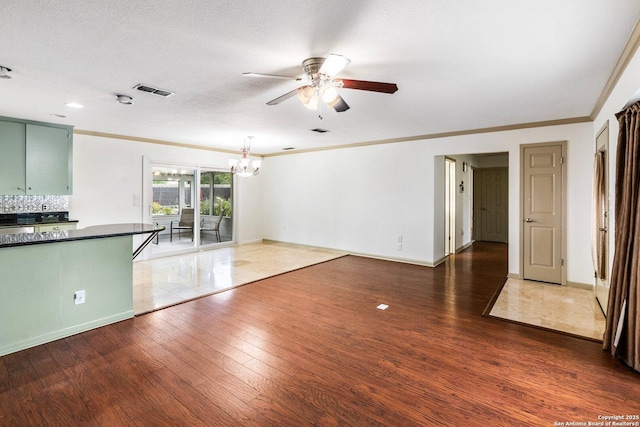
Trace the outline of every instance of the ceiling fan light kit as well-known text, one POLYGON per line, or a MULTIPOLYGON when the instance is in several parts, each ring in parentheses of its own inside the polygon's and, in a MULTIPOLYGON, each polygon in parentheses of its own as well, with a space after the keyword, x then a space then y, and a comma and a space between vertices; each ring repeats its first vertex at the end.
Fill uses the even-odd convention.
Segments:
POLYGON ((322 89, 322 99, 326 104, 330 104, 335 102, 338 98, 339 94, 335 86, 331 85, 327 86, 322 89))
POLYGON ((308 58, 301 63, 305 75, 303 78, 294 76, 286 76, 274 74, 244 73, 243 75, 249 77, 260 77, 284 79, 292 79, 298 81, 305 81, 304 85, 268 102, 267 105, 275 105, 296 95, 303 105, 312 110, 316 110, 321 106, 320 99, 328 108, 332 108, 337 112, 343 112, 351 108, 340 95, 338 89, 342 88, 360 90, 391 94, 395 93, 398 89, 396 83, 389 83, 335 78, 334 76, 343 71, 350 62, 349 58, 336 54, 331 54, 326 58, 316 57, 308 58))

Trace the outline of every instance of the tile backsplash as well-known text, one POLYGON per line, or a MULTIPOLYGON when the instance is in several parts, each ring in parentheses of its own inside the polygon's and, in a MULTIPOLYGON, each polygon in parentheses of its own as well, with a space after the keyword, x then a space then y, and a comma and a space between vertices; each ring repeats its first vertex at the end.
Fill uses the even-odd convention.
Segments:
POLYGON ((27 196, 21 195, 5 195, 0 197, 0 214, 29 213, 68 211, 68 196, 52 195, 27 196))

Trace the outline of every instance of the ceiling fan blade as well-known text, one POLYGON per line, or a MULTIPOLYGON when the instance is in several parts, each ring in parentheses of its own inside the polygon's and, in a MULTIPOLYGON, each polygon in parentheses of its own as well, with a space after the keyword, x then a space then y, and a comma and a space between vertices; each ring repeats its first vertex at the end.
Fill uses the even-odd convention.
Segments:
POLYGON ((336 112, 342 112, 346 111, 350 108, 349 106, 344 100, 341 96, 338 96, 337 100, 332 106, 336 112))
POLYGON ((344 79, 340 79, 342 82, 344 88, 377 92, 391 94, 395 93, 399 89, 395 83, 388 83, 368 81, 344 79))
POLYGON ((299 88, 298 88, 286 93, 283 95, 272 100, 268 102, 267 101, 267 105, 276 105, 283 101, 284 101, 296 95, 297 92, 299 88))
POLYGON ((248 73, 243 73, 243 76, 249 77, 270 78, 284 79, 291 80, 301 81, 303 79, 300 77, 283 75, 273 74, 264 74, 260 73, 246 72, 248 73))
POLYGON ((336 75, 340 72, 345 69, 350 62, 350 60, 342 55, 334 54, 330 54, 325 60, 318 71, 319 74, 323 74, 329 77, 336 75))

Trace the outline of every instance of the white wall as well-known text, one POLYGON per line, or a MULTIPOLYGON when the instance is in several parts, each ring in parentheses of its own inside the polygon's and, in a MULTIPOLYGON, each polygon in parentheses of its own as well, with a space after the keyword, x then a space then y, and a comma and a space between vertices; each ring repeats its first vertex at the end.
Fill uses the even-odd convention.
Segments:
MULTIPOLYGON (((443 257, 442 206, 442 189, 436 185, 436 156, 451 155, 460 160, 473 153, 505 152, 509 154, 509 243, 509 273, 518 274, 520 269, 519 202, 520 144, 568 140, 568 176, 567 279, 573 282, 592 283, 589 233, 594 123, 585 123, 387 144, 279 156, 266 158, 260 176, 237 180, 237 222, 239 243, 258 241, 262 238, 329 248, 432 265, 443 257), (398 251, 398 235, 403 237, 402 251, 398 251)), ((80 220, 80 227, 108 223, 145 221, 143 199, 140 206, 134 206, 134 196, 143 196, 143 158, 160 162, 181 163, 226 170, 229 155, 211 151, 83 135, 74 135, 74 195, 68 199, 71 218, 80 220)), ((640 75, 640 61, 636 56, 594 125, 597 131, 607 118, 610 122, 613 163, 617 123, 613 117, 640 86, 632 74, 640 75)))
MULTIPOLYGON (((143 187, 143 160, 204 167, 224 170, 228 170, 228 159, 233 156, 225 153, 126 140, 75 134, 74 138, 73 155, 73 196, 69 197, 70 218, 79 220, 78 228, 101 224, 150 222, 148 192, 143 187), (141 201, 137 204, 133 202, 136 196, 141 201)), ((261 197, 261 175, 249 178, 236 178, 236 187, 237 239, 240 244, 262 240, 260 215, 261 197)))
POLYGON ((430 265, 444 257, 442 192, 434 177, 442 175, 435 156, 503 152, 509 153, 509 273, 520 274, 520 207, 519 203, 520 159, 520 144, 568 140, 568 179, 567 276, 570 282, 593 283, 588 233, 591 198, 593 128, 591 123, 576 124, 367 146, 278 156, 265 159, 263 183, 264 238, 281 241, 331 248, 386 258, 398 259, 430 265), (398 252, 397 237, 403 235, 403 250, 398 252))

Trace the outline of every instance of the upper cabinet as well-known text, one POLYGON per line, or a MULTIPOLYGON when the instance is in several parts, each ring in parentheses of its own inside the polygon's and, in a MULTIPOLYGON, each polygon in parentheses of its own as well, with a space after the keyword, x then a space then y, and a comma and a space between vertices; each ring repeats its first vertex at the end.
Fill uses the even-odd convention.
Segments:
POLYGON ((22 123, 4 121, 0 120, 0 195, 24 195, 26 186, 26 125, 22 123))
POLYGON ((72 127, 43 123, 22 121, 15 119, 0 118, 0 195, 72 195, 72 127))

